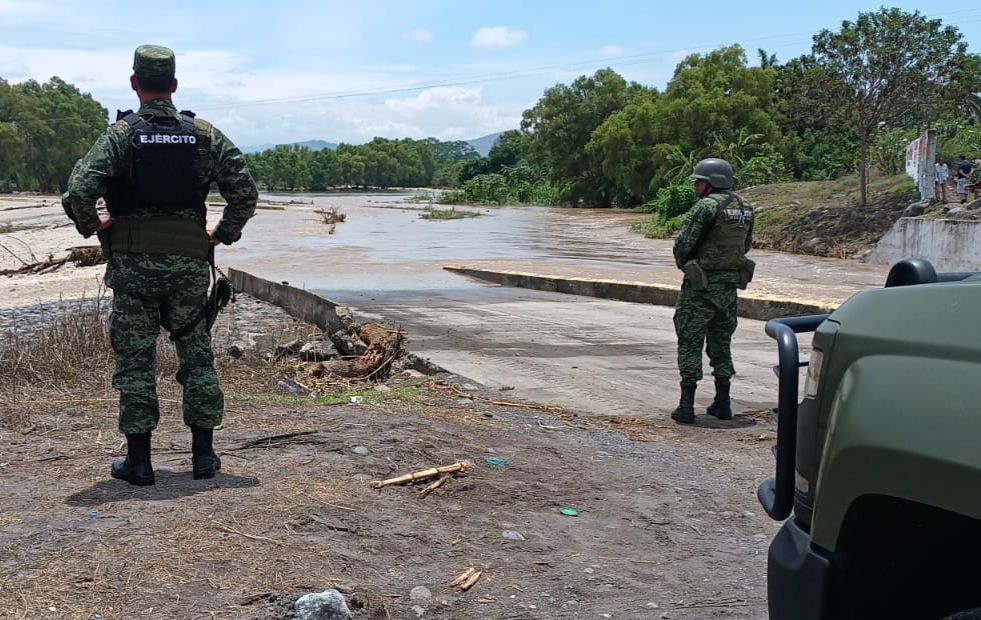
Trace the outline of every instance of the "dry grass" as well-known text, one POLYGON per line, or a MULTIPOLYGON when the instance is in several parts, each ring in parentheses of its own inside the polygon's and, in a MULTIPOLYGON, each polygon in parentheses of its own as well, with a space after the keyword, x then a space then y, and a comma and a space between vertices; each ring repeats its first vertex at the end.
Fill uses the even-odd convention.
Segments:
MULTIPOLYGON (((101 409, 114 408, 118 397, 111 386, 114 358, 108 337, 107 322, 112 303, 103 290, 96 297, 41 306, 35 319, 17 326, 0 337, 0 426, 21 429, 36 424, 37 419, 68 406, 94 405, 101 409)), ((240 396, 243 402, 274 392, 278 378, 290 376, 295 371, 282 361, 267 359, 257 353, 250 353, 238 359, 216 355, 216 365, 226 393, 240 396)), ((163 332, 157 343, 156 371, 159 397, 163 405, 179 404, 181 389, 174 378, 179 366, 175 348, 163 332)), ((301 324, 285 325, 271 334, 277 344, 310 334, 315 328, 301 324)), ((228 399, 234 407, 234 396, 228 399)))

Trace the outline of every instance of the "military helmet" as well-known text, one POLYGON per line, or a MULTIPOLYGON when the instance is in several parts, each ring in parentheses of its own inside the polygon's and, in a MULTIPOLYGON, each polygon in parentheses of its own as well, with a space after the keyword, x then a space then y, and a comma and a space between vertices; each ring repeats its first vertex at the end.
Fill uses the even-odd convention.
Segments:
POLYGON ((704 180, 711 184, 713 188, 720 189, 730 189, 734 183, 734 175, 732 167, 726 160, 718 158, 708 158, 700 161, 695 165, 691 178, 704 180))

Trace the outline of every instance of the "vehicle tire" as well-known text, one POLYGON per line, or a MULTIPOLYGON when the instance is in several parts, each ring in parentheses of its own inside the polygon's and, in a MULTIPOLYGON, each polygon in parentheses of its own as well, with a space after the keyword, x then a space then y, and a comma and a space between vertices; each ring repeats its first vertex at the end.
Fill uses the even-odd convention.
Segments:
POLYGON ((946 617, 942 620, 981 620, 981 608, 977 608, 972 610, 967 610, 956 613, 946 617))

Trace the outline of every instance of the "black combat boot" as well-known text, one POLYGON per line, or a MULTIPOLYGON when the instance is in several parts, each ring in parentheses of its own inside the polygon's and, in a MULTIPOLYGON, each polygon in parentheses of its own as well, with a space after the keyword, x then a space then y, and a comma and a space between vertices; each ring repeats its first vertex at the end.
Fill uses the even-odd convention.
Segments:
POLYGON ((155 478, 151 463, 151 436, 149 432, 140 434, 127 434, 127 457, 114 462, 111 468, 111 476, 138 486, 155 485, 155 478))
POLYGON ((727 379, 720 379, 716 378, 715 383, 716 395, 713 403, 707 409, 707 414, 721 420, 732 420, 732 413, 730 397, 730 381, 727 379))
POLYGON ((213 428, 204 428, 192 426, 192 460, 193 476, 195 480, 213 478, 221 466, 220 459, 213 449, 213 428))
POLYGON ((679 406, 671 413, 671 418, 679 423, 686 424, 693 424, 695 420, 694 403, 694 398, 697 385, 693 383, 681 383, 681 396, 679 406))

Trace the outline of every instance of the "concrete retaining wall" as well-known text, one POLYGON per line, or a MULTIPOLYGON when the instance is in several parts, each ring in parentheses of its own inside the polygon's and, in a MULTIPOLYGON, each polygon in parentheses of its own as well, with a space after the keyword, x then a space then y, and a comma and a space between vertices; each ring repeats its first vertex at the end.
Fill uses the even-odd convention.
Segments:
MULTIPOLYGON (((573 278, 508 271, 495 271, 471 268, 455 265, 443 265, 446 270, 506 286, 640 303, 669 306, 675 306, 679 290, 673 287, 626 281, 573 278)), ((760 320, 788 316, 831 312, 835 306, 814 302, 761 297, 741 292, 738 304, 738 315, 745 318, 760 320)))
POLYGON ((915 257, 929 260, 938 271, 981 271, 981 221, 949 220, 936 220, 916 218, 901 218, 881 240, 866 260, 872 264, 890 265, 905 258, 915 257))
POLYGON ((269 281, 236 269, 228 269, 228 276, 236 290, 280 307, 296 319, 315 325, 326 332, 331 333, 344 328, 354 320, 349 309, 314 293, 287 285, 269 281))

